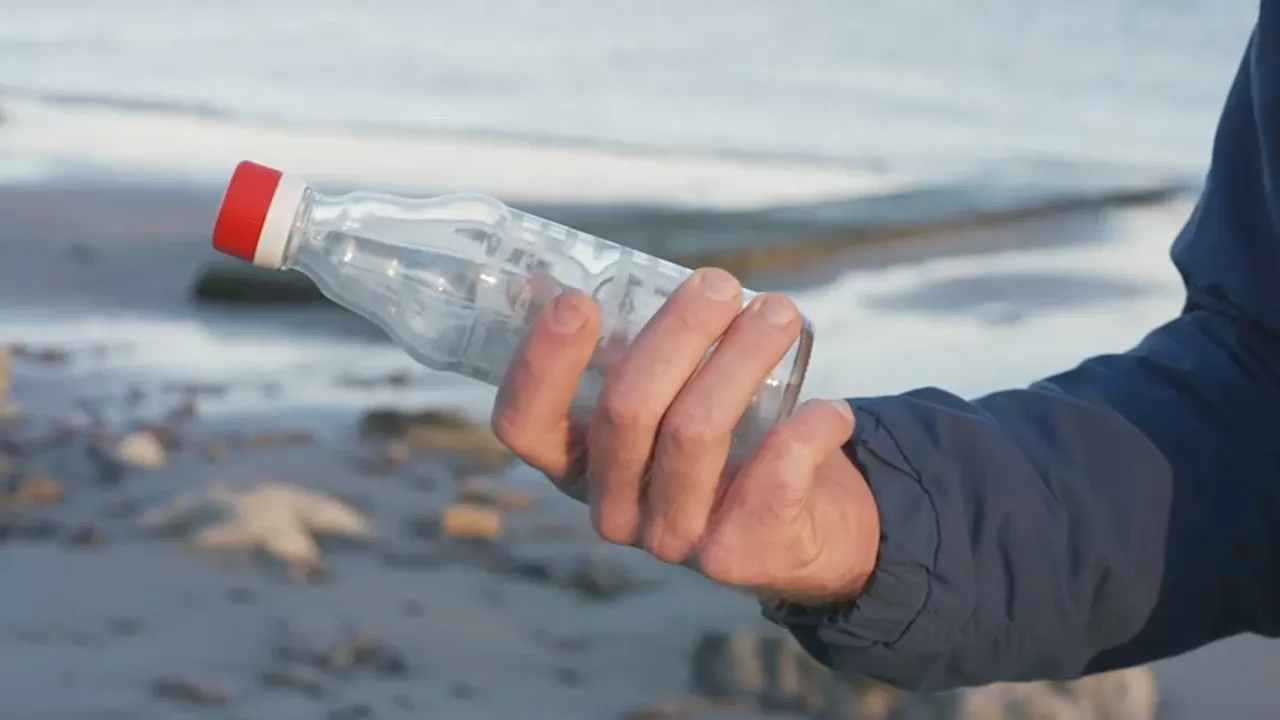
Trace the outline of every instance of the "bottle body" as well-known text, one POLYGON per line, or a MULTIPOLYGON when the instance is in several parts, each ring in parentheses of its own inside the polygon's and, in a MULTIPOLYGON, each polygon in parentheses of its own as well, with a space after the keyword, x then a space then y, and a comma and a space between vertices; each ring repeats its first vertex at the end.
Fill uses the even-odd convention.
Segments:
MULTIPOLYGON (((610 359, 629 344, 691 271, 678 265, 508 207, 491 197, 463 194, 408 200, 364 191, 330 198, 307 188, 294 218, 284 253, 282 267, 305 272, 330 299, 376 323, 413 358, 425 366, 495 384, 499 383, 524 337, 547 304, 565 289, 576 288, 594 297, 603 315, 598 349, 575 397, 574 413, 588 415, 602 387, 610 359)), ((774 424, 793 411, 812 345, 812 331, 806 319, 799 338, 761 386, 751 406, 734 431, 734 455, 751 451, 774 424)))

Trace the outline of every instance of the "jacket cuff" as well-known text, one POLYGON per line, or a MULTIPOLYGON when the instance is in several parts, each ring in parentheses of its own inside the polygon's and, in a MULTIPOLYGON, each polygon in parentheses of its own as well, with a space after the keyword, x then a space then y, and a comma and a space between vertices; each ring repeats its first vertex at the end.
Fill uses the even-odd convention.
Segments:
POLYGON ((855 432, 844 451, 864 476, 876 501, 882 525, 877 566, 862 593, 850 602, 824 607, 806 607, 783 602, 764 607, 765 617, 789 630, 809 653, 825 665, 904 687, 921 686, 942 659, 950 633, 934 607, 940 531, 938 512, 924 482, 877 411, 877 401, 852 401, 857 422, 855 432))

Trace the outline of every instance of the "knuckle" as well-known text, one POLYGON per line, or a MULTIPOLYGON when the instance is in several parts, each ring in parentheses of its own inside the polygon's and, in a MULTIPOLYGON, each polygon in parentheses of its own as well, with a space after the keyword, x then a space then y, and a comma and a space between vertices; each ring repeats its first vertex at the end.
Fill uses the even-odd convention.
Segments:
POLYGON ((714 443, 717 433, 713 424, 703 411, 676 408, 669 414, 660 434, 660 443, 680 454, 700 454, 705 451, 714 443))
POLYGON ((639 397, 624 387, 616 385, 605 389, 598 400, 598 410, 600 418, 609 426, 620 430, 641 428, 654 423, 651 413, 639 397))
POLYGON ((669 524, 655 524, 646 532, 643 545, 646 552, 658 559, 669 564, 680 564, 686 559, 693 544, 692 534, 676 530, 669 524))

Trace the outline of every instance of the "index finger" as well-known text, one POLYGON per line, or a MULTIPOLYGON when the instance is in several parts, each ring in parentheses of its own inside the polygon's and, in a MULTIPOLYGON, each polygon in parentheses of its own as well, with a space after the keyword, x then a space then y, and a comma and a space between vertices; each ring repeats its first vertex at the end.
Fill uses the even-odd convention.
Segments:
POLYGON ((595 350, 600 324, 600 312, 594 301, 581 291, 568 289, 549 304, 525 338, 500 384, 491 421, 492 429, 501 441, 523 460, 555 480, 567 478, 574 461, 576 434, 570 423, 570 410, 581 378, 595 350))

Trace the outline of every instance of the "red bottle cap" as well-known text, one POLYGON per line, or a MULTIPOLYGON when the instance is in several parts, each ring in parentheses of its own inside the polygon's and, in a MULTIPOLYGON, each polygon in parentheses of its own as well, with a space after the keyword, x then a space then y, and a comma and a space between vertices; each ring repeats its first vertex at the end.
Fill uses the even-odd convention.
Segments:
POLYGON ((274 169, 249 161, 242 161, 236 168, 229 182, 214 226, 212 242, 216 250, 260 266, 278 269, 282 266, 288 240, 293 228, 293 223, 307 186, 305 182, 274 169))

